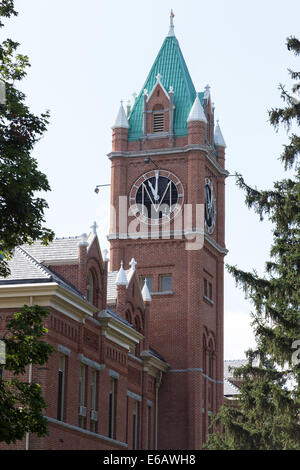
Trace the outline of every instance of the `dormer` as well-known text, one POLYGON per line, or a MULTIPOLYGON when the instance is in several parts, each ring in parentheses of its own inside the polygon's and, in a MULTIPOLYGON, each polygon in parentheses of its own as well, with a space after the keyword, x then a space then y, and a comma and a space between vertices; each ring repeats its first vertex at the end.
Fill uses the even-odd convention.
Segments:
POLYGON ((173 90, 171 86, 168 93, 162 83, 162 77, 159 73, 156 77, 156 82, 149 96, 147 90, 144 90, 144 106, 143 119, 144 117, 143 134, 143 138, 158 138, 172 136, 173 134, 173 90))

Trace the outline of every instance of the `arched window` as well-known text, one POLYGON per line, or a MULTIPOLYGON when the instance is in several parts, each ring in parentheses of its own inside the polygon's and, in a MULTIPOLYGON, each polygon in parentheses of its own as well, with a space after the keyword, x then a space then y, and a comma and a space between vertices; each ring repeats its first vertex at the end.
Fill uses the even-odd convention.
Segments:
POLYGON ((209 370, 208 369, 208 374, 210 378, 214 378, 214 347, 213 342, 211 339, 209 342, 209 362, 208 366, 209 370))
POLYGON ((87 300, 91 303, 93 303, 94 299, 94 279, 92 274, 90 270, 88 273, 87 280, 87 300))
POLYGON ((202 364, 203 370, 203 371, 206 375, 207 370, 206 361, 207 351, 207 347, 206 338, 204 334, 203 336, 203 347, 202 354, 203 354, 202 358, 203 366, 202 364))
POLYGON ((131 314, 129 310, 127 310, 125 314, 126 322, 127 320, 130 324, 132 323, 131 314))
MULTIPOLYGON (((141 332, 141 321, 138 315, 136 315, 134 319, 134 328, 139 332, 141 332)), ((138 343, 135 348, 135 355, 138 356, 140 355, 141 343, 138 343)))
POLYGON ((140 318, 137 316, 135 316, 134 325, 136 330, 140 332, 141 330, 141 325, 140 318))

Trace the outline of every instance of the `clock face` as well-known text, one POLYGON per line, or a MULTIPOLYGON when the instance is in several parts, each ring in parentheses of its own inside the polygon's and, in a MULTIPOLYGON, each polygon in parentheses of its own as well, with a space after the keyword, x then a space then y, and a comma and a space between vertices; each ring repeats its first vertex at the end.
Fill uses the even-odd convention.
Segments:
POLYGON ((205 227, 207 231, 209 234, 213 233, 215 227, 216 221, 216 200, 215 198, 213 185, 210 179, 209 178, 205 178, 205 183, 204 187, 205 195, 205 227))
POLYGON ((158 224, 168 222, 177 215, 181 208, 183 203, 183 186, 179 179, 169 171, 156 169, 148 172, 141 176, 134 184, 130 193, 130 202, 132 213, 143 221, 152 224, 158 224))

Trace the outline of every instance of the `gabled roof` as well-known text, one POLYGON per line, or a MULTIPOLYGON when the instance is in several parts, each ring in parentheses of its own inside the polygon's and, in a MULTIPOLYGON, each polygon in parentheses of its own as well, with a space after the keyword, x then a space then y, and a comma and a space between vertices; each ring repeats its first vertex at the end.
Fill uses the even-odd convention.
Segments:
POLYGON ((66 261, 70 262, 78 260, 78 245, 81 241, 81 237, 69 237, 65 238, 57 238, 47 245, 43 245, 41 241, 37 241, 32 244, 27 244, 21 245, 25 250, 39 262, 45 264, 52 264, 53 262, 66 261))
POLYGON ((34 282, 40 281, 41 282, 46 282, 51 280, 51 276, 48 270, 37 261, 33 258, 24 250, 20 247, 16 247, 13 257, 8 261, 8 265, 10 272, 8 276, 4 278, 0 277, 0 283, 12 283, 13 281, 30 280, 34 282))
POLYGON ((234 396, 239 395, 240 393, 239 388, 231 382, 226 378, 224 378, 224 396, 228 398, 234 396))
POLYGON ((236 368, 247 365, 248 361, 248 359, 239 359, 235 360, 225 360, 224 363, 224 378, 229 379, 229 378, 233 378, 233 373, 234 373, 233 369, 236 368))
MULTIPOLYGON (((32 244, 23 244, 22 248, 39 262, 45 265, 61 264, 63 263, 70 264, 78 262, 79 251, 78 246, 82 240, 81 236, 56 238, 47 245, 43 245, 41 241, 36 241, 32 244)), ((89 249, 97 236, 91 231, 86 239, 88 244, 87 249, 89 249)))
POLYGON ((58 275, 43 265, 34 257, 25 250, 24 246, 15 248, 13 257, 8 262, 8 266, 10 270, 10 275, 4 278, 0 276, 0 285, 14 284, 18 284, 22 283, 26 284, 30 283, 51 282, 58 284, 82 298, 85 298, 74 286, 68 283, 58 275))
MULTIPOLYGON (((174 103, 175 107, 174 114, 174 132, 176 136, 180 136, 187 135, 187 118, 196 96, 196 92, 182 53, 176 36, 167 36, 164 41, 141 91, 134 104, 129 117, 129 123, 130 127, 128 136, 128 140, 134 141, 142 137, 143 109, 143 93, 146 88, 150 94, 157 81, 156 76, 161 74, 161 82, 167 91, 171 85, 174 90, 174 103)), ((199 97, 203 105, 203 93, 199 93, 199 97)))

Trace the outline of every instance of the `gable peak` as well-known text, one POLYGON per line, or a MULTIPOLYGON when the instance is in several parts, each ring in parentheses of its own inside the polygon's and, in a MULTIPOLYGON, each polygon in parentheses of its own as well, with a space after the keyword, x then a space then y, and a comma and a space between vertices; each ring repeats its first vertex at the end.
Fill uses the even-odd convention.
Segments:
MULTIPOLYGON (((160 86, 162 90, 168 99, 170 98, 168 93, 166 89, 162 83, 162 81, 161 81, 163 77, 162 76, 159 72, 156 77, 156 81, 150 94, 148 96, 148 90, 145 89, 143 94, 147 96, 147 101, 148 103, 153 94, 158 85, 159 86, 160 86)), ((173 91, 173 87, 169 87, 172 88, 172 91, 170 92, 174 93, 173 91)))

